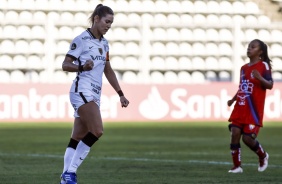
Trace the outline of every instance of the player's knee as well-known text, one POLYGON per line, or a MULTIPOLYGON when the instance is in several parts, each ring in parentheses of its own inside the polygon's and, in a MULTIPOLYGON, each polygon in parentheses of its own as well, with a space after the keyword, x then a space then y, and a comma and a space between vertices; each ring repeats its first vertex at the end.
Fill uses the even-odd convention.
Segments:
POLYGON ((103 134, 103 130, 94 130, 92 133, 98 138, 100 138, 103 134))
POLYGON ((232 131, 231 134, 231 138, 233 139, 237 139, 241 137, 241 132, 237 131, 232 131))
POLYGON ((250 135, 243 135, 242 140, 246 145, 251 146, 256 142, 254 137, 253 137, 250 135))

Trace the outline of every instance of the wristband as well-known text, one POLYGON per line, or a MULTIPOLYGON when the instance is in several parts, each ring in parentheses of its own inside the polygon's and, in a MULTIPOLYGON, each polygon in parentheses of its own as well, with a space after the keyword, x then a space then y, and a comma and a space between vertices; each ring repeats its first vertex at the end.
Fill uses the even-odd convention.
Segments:
POLYGON ((125 95, 123 94, 122 90, 120 90, 117 92, 120 97, 125 95))
POLYGON ((79 64, 78 69, 80 72, 84 71, 83 66, 85 65, 80 65, 79 64))

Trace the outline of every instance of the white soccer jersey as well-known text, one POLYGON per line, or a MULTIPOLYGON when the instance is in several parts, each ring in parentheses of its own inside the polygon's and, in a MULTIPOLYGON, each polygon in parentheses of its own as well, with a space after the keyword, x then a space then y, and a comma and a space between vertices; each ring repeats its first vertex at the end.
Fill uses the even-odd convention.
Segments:
POLYGON ((92 70, 88 71, 78 72, 76 77, 73 81, 73 83, 71 87, 70 92, 81 92, 90 95, 92 94, 100 99, 102 86, 102 78, 106 61, 110 60, 109 59, 109 48, 108 41, 104 38, 98 39, 91 33, 89 28, 83 32, 73 40, 70 46, 70 50, 67 52, 67 56, 71 57, 75 59, 74 63, 78 65, 84 65, 86 61, 90 59, 94 61, 94 66, 92 70))

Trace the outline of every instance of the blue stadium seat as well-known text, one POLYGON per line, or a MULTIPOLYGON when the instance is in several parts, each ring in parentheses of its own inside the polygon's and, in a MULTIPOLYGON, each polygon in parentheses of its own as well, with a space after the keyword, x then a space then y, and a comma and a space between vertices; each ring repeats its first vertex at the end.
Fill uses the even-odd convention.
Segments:
POLYGON ((220 71, 219 74, 219 81, 226 82, 230 82, 231 80, 231 75, 226 71, 220 71))
POLYGON ((205 77, 207 81, 209 81, 213 82, 218 81, 216 73, 213 71, 208 71, 205 73, 205 77))

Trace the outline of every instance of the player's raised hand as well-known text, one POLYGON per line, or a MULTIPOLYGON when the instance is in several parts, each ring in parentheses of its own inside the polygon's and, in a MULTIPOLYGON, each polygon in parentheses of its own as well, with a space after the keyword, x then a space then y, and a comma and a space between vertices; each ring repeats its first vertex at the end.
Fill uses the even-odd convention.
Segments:
POLYGON ((86 72, 87 71, 92 70, 94 66, 94 62, 91 60, 87 60, 84 65, 83 68, 86 72))
POLYGON ((260 73, 259 73, 256 69, 252 71, 252 75, 255 76, 253 77, 260 80, 261 76, 262 77, 260 73))

